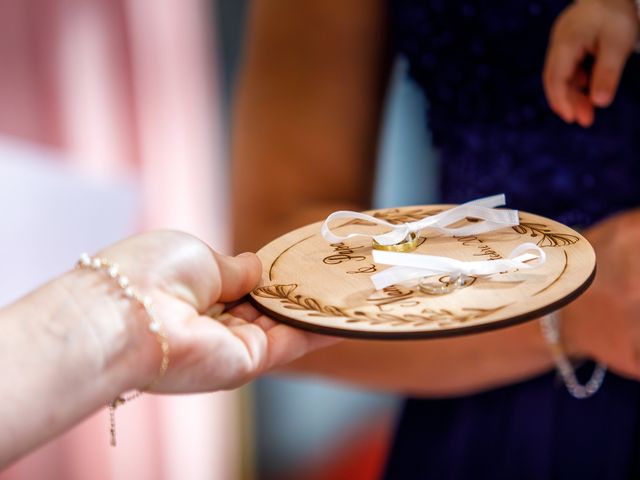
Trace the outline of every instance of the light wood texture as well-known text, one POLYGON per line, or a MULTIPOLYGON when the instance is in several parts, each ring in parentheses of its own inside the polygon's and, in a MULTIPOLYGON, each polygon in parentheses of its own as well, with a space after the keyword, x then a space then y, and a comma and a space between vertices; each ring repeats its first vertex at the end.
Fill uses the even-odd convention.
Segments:
MULTIPOLYGON (((360 338, 429 338, 473 333, 506 326, 535 318, 564 306, 586 290, 595 275, 595 252, 586 239, 573 230, 557 222, 532 214, 520 212, 520 226, 469 237, 446 237, 425 232, 415 253, 445 256, 467 261, 507 257, 516 246, 525 242, 534 242, 544 249, 548 259, 544 265, 535 269, 494 275, 486 278, 476 278, 471 284, 444 295, 431 295, 423 292, 415 285, 398 285, 376 292, 370 279, 371 274, 388 267, 374 264, 371 258, 371 241, 363 238, 351 239, 339 244, 328 244, 320 234, 321 222, 297 229, 271 242, 257 253, 263 263, 262 284, 251 293, 252 303, 263 312, 285 323, 321 333, 360 338)), ((432 205, 368 211, 393 223, 414 221, 452 206, 432 205)), ((337 234, 360 232, 383 233, 385 228, 357 221, 332 224, 337 234)), ((446 283, 447 277, 429 279, 446 283)))

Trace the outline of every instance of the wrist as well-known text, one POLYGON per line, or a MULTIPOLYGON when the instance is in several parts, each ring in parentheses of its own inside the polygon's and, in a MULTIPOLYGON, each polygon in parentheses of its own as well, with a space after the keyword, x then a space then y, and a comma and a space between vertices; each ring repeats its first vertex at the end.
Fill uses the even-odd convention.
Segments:
POLYGON ((79 338, 84 338, 87 359, 95 379, 103 383, 107 402, 124 392, 136 388, 141 388, 149 383, 156 373, 161 356, 157 343, 148 328, 149 321, 145 310, 124 296, 121 289, 108 277, 99 271, 75 269, 61 277, 60 282, 62 289, 62 308, 55 312, 60 316, 64 315, 78 333, 79 338))
POLYGON ((560 339, 564 353, 570 358, 585 358, 589 356, 588 344, 588 340, 585 336, 585 323, 580 321, 580 316, 576 310, 576 306, 572 303, 558 312, 562 319, 559 329, 560 339))
POLYGON ((592 396, 599 390, 603 383, 607 370, 606 365, 598 363, 595 367, 589 380, 583 384, 578 380, 574 368, 563 347, 561 341, 560 327, 562 323, 561 318, 558 312, 554 312, 541 318, 540 323, 542 333, 549 346, 558 374, 562 379, 569 394, 577 399, 586 399, 592 396))
MULTIPOLYGON (((84 252, 80 257, 76 270, 100 275, 109 282, 104 284, 117 289, 119 296, 110 295, 111 302, 119 302, 111 311, 115 310, 116 314, 109 323, 109 315, 90 317, 89 323, 99 343, 103 342, 102 357, 100 362, 105 374, 98 376, 105 380, 110 380, 115 389, 115 393, 110 395, 109 409, 111 446, 117 446, 115 412, 120 405, 138 397, 141 393, 154 387, 167 370, 169 362, 169 348, 168 339, 162 324, 152 311, 153 300, 130 284, 129 278, 121 272, 118 264, 107 259, 99 257, 92 257, 84 252), (146 378, 147 363, 143 360, 152 358, 151 353, 147 353, 148 341, 144 341, 142 322, 125 318, 137 316, 134 314, 128 315, 119 304, 123 301, 127 301, 129 309, 133 306, 137 312, 143 312, 147 319, 146 326, 160 346, 162 353, 159 372, 152 380, 140 382, 142 387, 138 385, 138 376, 142 379, 146 378), (136 389, 134 393, 124 394, 128 391, 136 389), (115 328, 109 327, 116 324, 115 328)), ((146 332, 147 337, 152 336, 146 332)))

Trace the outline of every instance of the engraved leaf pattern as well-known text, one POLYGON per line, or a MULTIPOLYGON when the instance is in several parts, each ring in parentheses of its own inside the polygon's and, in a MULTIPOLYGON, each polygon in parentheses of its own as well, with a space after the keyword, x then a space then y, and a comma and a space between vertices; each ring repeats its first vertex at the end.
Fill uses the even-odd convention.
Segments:
POLYGON ((415 327, 425 326, 431 324, 436 324, 441 327, 464 323, 488 316, 506 307, 506 305, 490 309, 474 308, 463 308, 461 313, 455 313, 447 309, 435 309, 427 308, 422 310, 420 314, 410 314, 400 315, 388 313, 382 313, 359 311, 354 312, 354 316, 347 320, 348 323, 366 322, 372 325, 388 324, 391 326, 400 326, 411 325, 415 327))
POLYGON ((287 309, 295 310, 312 311, 311 316, 336 316, 340 317, 349 315, 342 309, 335 306, 327 306, 323 305, 316 299, 293 293, 298 288, 298 284, 290 284, 286 285, 273 285, 256 288, 253 293, 260 297, 272 299, 279 299, 287 309))
POLYGON ((401 315, 385 312, 356 311, 349 313, 345 308, 329 305, 325 305, 313 298, 294 293, 298 286, 296 283, 286 285, 273 285, 256 288, 253 293, 260 297, 271 299, 279 299, 285 308, 310 312, 308 316, 317 317, 344 317, 347 323, 354 323, 365 322, 371 325, 409 326, 419 327, 434 324, 438 326, 449 326, 468 322, 488 316, 506 307, 506 305, 491 309, 473 308, 462 308, 460 313, 455 313, 447 309, 424 309, 418 314, 409 314, 401 315))
POLYGON ((552 231, 547 225, 536 223, 527 223, 521 222, 520 224, 512 227, 513 230, 522 235, 527 235, 534 238, 538 238, 537 245, 543 248, 546 247, 555 247, 573 245, 579 241, 579 237, 566 233, 557 233, 552 231))
POLYGON ((259 287, 254 290, 254 294, 264 298, 279 299, 283 298, 287 298, 289 294, 297 288, 297 284, 289 284, 287 285, 272 285, 263 287, 259 287))
POLYGON ((441 212, 441 209, 427 209, 423 208, 409 209, 399 209, 388 209, 380 212, 376 212, 373 216, 389 222, 393 224, 397 224, 418 221, 428 216, 432 216, 441 212))
MULTIPOLYGON (((398 224, 418 221, 428 216, 431 216, 441 212, 441 209, 432 209, 418 208, 409 210, 405 209, 394 208, 378 212, 373 213, 373 217, 381 219, 393 224, 398 224)), ((353 219, 343 225, 362 225, 373 226, 374 223, 365 220, 357 219, 353 219)))

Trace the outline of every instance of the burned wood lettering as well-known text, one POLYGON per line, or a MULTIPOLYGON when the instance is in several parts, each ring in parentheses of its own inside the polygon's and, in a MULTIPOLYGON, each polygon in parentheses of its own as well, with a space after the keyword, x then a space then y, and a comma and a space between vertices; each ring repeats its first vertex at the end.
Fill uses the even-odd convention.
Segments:
POLYGON ((367 257, 364 255, 357 255, 355 251, 364 247, 362 246, 350 247, 343 242, 330 244, 334 252, 333 254, 323 258, 323 263, 330 265, 335 265, 350 261, 355 261, 357 262, 365 260, 367 257))
POLYGON ((472 246, 477 248, 481 251, 472 255, 486 257, 490 260, 502 259, 503 257, 484 241, 476 236, 466 236, 462 237, 454 237, 465 246, 472 246))

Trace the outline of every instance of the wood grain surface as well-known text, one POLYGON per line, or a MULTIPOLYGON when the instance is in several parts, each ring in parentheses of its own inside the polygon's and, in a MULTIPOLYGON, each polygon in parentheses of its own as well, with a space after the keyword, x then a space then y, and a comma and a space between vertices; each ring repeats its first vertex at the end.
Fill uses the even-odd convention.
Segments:
MULTIPOLYGON (((548 259, 543 266, 530 270, 499 274, 484 278, 472 278, 468 285, 443 295, 426 294, 415 284, 395 285, 380 291, 375 290, 369 276, 388 267, 374 264, 371 258, 371 241, 362 237, 330 245, 320 234, 321 222, 297 229, 271 242, 257 253, 264 265, 261 285, 252 292, 251 301, 257 308, 279 321, 316 332, 356 338, 397 339, 431 338, 474 333, 507 326, 535 318, 564 306, 586 290, 594 278, 596 261, 594 250, 586 239, 573 230, 557 222, 520 211, 520 225, 476 236, 448 237, 423 232, 416 253, 445 256, 465 261, 488 260, 507 257, 516 246, 525 242, 532 242, 544 249, 548 259)), ((442 211, 452 205, 433 205, 377 210, 366 212, 394 223, 413 221, 442 211)), ((341 221, 332 226, 339 235, 355 232, 382 233, 384 228, 363 221, 341 221)), ((443 276, 427 279, 434 285, 447 285, 449 278, 443 276)))

